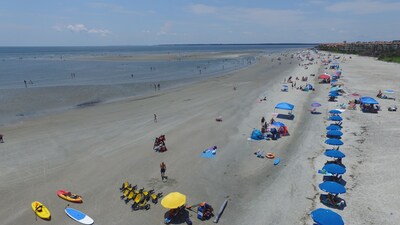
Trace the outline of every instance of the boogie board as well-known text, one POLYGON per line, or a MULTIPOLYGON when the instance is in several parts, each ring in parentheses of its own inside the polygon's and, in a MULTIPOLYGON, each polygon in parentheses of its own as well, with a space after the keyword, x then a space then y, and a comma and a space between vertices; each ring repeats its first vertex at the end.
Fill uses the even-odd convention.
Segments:
POLYGON ((280 158, 276 158, 274 161, 274 165, 278 165, 280 162, 280 158))
POLYGON ((94 223, 94 220, 85 214, 75 209, 71 208, 65 208, 65 211, 68 216, 74 220, 80 223, 90 225, 94 223))
POLYGON ((219 220, 222 215, 223 212, 226 207, 227 203, 228 203, 228 199, 226 199, 221 206, 217 215, 213 222, 216 223, 218 223, 219 220))

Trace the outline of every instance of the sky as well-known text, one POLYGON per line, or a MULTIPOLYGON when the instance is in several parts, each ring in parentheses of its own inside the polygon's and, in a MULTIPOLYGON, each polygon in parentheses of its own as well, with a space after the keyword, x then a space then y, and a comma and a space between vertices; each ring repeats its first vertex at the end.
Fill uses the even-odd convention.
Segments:
POLYGON ((394 0, 302 0, 202 0, 196 1, 182 0, 69 0, 0 0, 0 46, 92 46, 115 45, 197 44, 264 43, 316 43, 364 41, 388 41, 400 39, 400 0, 394 0))

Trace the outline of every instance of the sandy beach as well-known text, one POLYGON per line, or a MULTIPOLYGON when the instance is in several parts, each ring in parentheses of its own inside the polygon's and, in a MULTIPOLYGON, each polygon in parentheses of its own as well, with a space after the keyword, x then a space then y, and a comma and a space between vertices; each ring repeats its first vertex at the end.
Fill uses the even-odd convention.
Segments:
MULTIPOLYGON (((324 155, 327 112, 354 98, 346 94, 335 103, 327 102, 330 84, 317 84, 317 79, 309 74, 318 74, 325 71, 320 64, 309 65, 307 70, 298 64, 303 62, 282 56, 282 61, 270 60, 278 55, 264 55, 257 64, 221 77, 213 78, 182 88, 177 88, 146 97, 130 99, 71 110, 57 114, 23 120, 0 128, 5 142, 0 145, 2 156, 0 160, 0 204, 12 210, 0 210, 1 224, 9 225, 32 224, 76 224, 64 214, 64 207, 69 203, 56 196, 56 190, 65 189, 83 196, 84 204, 69 204, 94 218, 96 224, 162 224, 166 209, 159 203, 147 211, 131 211, 131 203, 125 204, 120 198, 119 186, 125 181, 166 194, 170 192, 177 191, 187 195, 187 205, 206 201, 217 210, 222 202, 228 197, 229 202, 219 224, 312 224, 308 214, 317 207, 325 207, 319 201, 318 183, 322 182, 322 177, 316 173, 327 159, 324 155), (281 101, 295 104, 293 120, 275 119, 288 125, 290 135, 274 141, 248 141, 253 128, 259 129, 262 115, 269 120, 274 112, 274 106, 281 101), (280 92, 284 79, 290 76, 297 77, 308 76, 309 81, 317 90, 307 92, 289 88, 289 92, 280 92), (30 205, 35 200, 44 203, 52 213, 51 221, 36 220, 30 205), (275 167, 272 160, 257 158, 253 153, 259 149, 275 153, 282 161, 275 167), (155 137, 166 134, 167 152, 157 153, 152 149, 155 137), (214 159, 207 159, 200 156, 203 150, 214 145, 219 147, 214 159), (168 180, 163 182, 160 176, 159 165, 163 160, 166 164, 168 180), (311 114, 309 110, 311 102, 321 102, 320 114, 311 114), (153 114, 157 114, 158 123, 153 122, 153 114), (222 122, 214 121, 217 116, 224 118, 222 122), (265 96, 267 101, 258 101, 265 96)), ((347 205, 344 210, 336 210, 348 224, 396 224, 399 219, 400 200, 395 191, 400 178, 396 177, 398 155, 395 147, 400 131, 396 112, 388 112, 386 107, 399 101, 378 99, 383 109, 377 114, 366 114, 358 110, 349 110, 343 113, 344 123, 343 150, 347 156, 344 161, 348 171, 343 177, 347 182, 347 193, 343 195, 347 205)), ((374 97, 379 89, 399 90, 398 86, 400 65, 377 61, 372 58, 355 56, 340 64, 343 70, 343 81, 346 93, 358 93, 374 97)), ((189 211, 193 224, 212 224, 212 220, 203 222, 196 218, 196 213, 189 211)), ((297 85, 303 85, 307 82, 297 81, 297 85)))

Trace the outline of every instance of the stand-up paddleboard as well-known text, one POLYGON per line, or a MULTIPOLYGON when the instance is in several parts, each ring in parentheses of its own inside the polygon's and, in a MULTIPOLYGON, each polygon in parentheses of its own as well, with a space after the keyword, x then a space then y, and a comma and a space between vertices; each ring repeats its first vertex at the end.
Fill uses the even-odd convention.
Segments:
POLYGON ((65 208, 65 211, 68 216, 74 220, 78 222, 83 224, 90 225, 94 223, 94 220, 85 214, 75 209, 71 208, 65 208))
POLYGON ((228 199, 226 199, 221 206, 217 215, 213 222, 216 223, 218 223, 219 220, 222 215, 223 212, 226 207, 227 203, 228 203, 228 199))
POLYGON ((274 161, 274 165, 278 165, 280 162, 280 158, 276 158, 274 161))

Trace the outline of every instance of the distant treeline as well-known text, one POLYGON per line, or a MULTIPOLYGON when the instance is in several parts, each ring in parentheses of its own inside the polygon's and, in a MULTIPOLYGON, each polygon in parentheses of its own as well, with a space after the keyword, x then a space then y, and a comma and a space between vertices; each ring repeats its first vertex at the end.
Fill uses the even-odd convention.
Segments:
POLYGON ((356 54, 358 55, 376 57, 380 60, 395 62, 400 63, 400 41, 394 41, 392 42, 366 42, 344 43, 321 44, 317 46, 317 49, 322 50, 340 53, 356 54))

